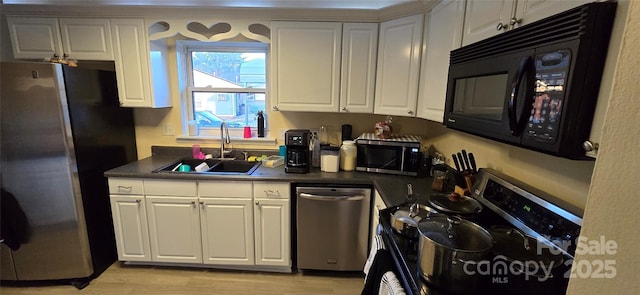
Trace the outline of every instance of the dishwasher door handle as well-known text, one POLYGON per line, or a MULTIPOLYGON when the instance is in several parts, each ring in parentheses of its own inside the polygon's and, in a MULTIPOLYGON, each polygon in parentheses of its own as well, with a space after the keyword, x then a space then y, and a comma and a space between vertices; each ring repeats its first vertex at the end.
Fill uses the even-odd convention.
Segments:
POLYGON ((300 193, 300 197, 303 198, 312 200, 327 201, 357 201, 362 200, 366 197, 362 195, 355 195, 336 196, 318 195, 306 193, 300 193))

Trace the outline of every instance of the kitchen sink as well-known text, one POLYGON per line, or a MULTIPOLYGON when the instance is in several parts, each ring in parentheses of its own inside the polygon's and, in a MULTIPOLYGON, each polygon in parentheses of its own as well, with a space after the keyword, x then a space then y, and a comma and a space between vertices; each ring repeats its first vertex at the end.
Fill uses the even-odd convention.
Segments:
POLYGON ((230 160, 208 159, 204 160, 188 158, 184 158, 151 172, 156 173, 187 173, 210 174, 250 174, 256 170, 261 163, 259 162, 249 162, 242 160, 230 160), (206 163, 209 168, 210 169, 199 171, 194 170, 203 163, 206 163), (192 168, 188 171, 179 171, 181 165, 188 165, 192 168))

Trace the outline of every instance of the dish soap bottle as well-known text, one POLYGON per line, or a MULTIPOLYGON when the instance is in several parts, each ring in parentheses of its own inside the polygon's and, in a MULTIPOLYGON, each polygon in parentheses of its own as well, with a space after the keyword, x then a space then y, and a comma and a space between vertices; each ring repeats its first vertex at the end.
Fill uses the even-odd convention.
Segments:
POLYGON ((265 121, 263 113, 263 111, 258 111, 257 115, 258 137, 262 137, 261 138, 265 136, 265 121))

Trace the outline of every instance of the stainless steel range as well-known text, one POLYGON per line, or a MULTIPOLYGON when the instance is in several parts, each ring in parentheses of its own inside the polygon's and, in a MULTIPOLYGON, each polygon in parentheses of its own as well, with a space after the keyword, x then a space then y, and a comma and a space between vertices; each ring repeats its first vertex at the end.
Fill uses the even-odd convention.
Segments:
POLYGON ((504 294, 565 294, 568 282, 568 276, 576 247, 576 243, 582 224, 582 211, 556 198, 492 169, 480 169, 471 195, 483 205, 484 209, 470 220, 474 222, 490 232, 494 239, 491 255, 485 260, 473 262, 458 261, 467 275, 480 278, 480 287, 468 291, 453 293, 460 281, 453 281, 448 284, 433 286, 420 270, 420 249, 417 245, 417 241, 408 239, 394 231, 390 223, 392 213, 397 207, 388 208, 380 211, 381 235, 387 248, 393 258, 397 275, 407 294, 485 294, 489 293, 504 294))

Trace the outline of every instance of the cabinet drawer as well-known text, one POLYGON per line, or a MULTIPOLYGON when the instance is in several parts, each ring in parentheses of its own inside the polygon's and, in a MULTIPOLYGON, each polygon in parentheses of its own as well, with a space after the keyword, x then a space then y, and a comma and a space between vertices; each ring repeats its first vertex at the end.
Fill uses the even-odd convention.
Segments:
POLYGON ((197 192, 197 188, 196 181, 191 181, 187 180, 183 181, 179 180, 148 179, 147 179, 144 179, 144 187, 146 195, 163 196, 196 196, 197 192))
POLYGON ((126 178, 109 178, 108 180, 109 186, 109 190, 110 194, 138 195, 144 195, 144 187, 142 179, 126 178))
POLYGON ((253 182, 253 194, 254 198, 271 198, 286 199, 290 198, 290 183, 286 182, 253 182))
POLYGON ((200 197, 233 197, 252 198, 252 181, 199 181, 198 192, 200 197))

